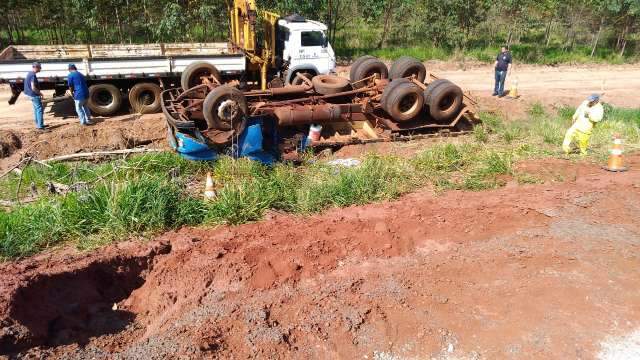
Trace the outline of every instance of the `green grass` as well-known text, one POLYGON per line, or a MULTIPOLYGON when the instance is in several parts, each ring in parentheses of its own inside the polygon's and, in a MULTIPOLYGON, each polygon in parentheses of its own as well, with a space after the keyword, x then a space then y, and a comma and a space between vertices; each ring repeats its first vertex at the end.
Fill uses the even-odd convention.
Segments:
MULTIPOLYGON (((214 163, 189 162, 171 153, 150 154, 101 164, 79 163, 59 163, 46 167, 40 164, 31 164, 22 174, 21 199, 29 199, 34 188, 39 195, 39 200, 0 212, 0 257, 5 259, 25 256, 66 243, 73 243, 81 249, 88 249, 131 237, 149 237, 156 233, 186 225, 217 224, 238 224, 259 220, 271 209, 296 214, 310 214, 330 208, 390 200, 421 187, 428 186, 439 192, 454 189, 475 191, 500 187, 512 179, 522 184, 535 184, 541 181, 536 175, 520 172, 515 164, 526 159, 561 156, 560 146, 564 133, 569 126, 574 109, 561 107, 554 115, 538 104, 531 106, 527 120, 507 122, 492 114, 481 113, 482 125, 476 127, 472 136, 460 139, 457 144, 439 144, 426 148, 411 158, 374 155, 365 157, 359 167, 337 168, 315 161, 296 167, 284 163, 269 167, 244 159, 223 158, 214 163), (209 202, 202 200, 203 180, 208 171, 212 172, 217 188, 217 199, 209 202), (47 182, 66 184, 82 184, 77 191, 62 195, 47 194, 46 187, 47 182)), ((640 144, 640 109, 620 109, 607 106, 605 120, 595 128, 590 147, 592 161, 602 161, 606 158, 613 133, 621 134, 632 150, 640 144)), ((14 201, 20 176, 12 174, 0 180, 0 198, 14 201)))
MULTIPOLYGON (((464 50, 443 48, 426 45, 406 47, 395 47, 391 46, 380 49, 369 47, 351 47, 337 42, 336 53, 339 58, 354 59, 363 55, 372 55, 387 60, 394 60, 402 56, 411 56, 423 61, 430 60, 453 61, 473 60, 485 63, 492 63, 499 51, 499 46, 489 47, 474 47, 464 50)), ((524 64, 539 64, 546 65, 569 64, 582 64, 603 63, 612 64, 635 63, 640 61, 639 57, 631 52, 623 57, 608 49, 599 49, 593 57, 589 56, 592 50, 588 47, 576 47, 572 50, 564 49, 559 46, 553 46, 546 48, 535 45, 521 44, 523 45, 511 45, 511 51, 515 63, 524 64)))

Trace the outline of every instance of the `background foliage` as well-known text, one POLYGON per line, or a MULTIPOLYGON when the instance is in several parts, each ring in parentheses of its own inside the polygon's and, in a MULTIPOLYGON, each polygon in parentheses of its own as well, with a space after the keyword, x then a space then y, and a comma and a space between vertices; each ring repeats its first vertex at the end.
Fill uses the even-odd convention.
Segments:
MULTIPOLYGON (((504 43, 512 45, 516 56, 527 62, 562 62, 576 60, 602 59, 612 61, 636 60, 639 51, 640 23, 640 0, 349 0, 258 0, 260 9, 275 10, 282 14, 299 13, 309 18, 322 21, 329 26, 329 35, 340 56, 354 56, 361 53, 401 48, 422 49, 422 55, 444 58, 460 53, 490 62, 497 47, 504 43), (574 54, 569 59, 562 54, 574 54)), ((11 44, 116 43, 191 41, 223 41, 227 39, 228 25, 225 2, 221 0, 2 0, 0 4, 0 46, 11 44)), ((394 57, 393 53, 383 51, 380 55, 394 57)))

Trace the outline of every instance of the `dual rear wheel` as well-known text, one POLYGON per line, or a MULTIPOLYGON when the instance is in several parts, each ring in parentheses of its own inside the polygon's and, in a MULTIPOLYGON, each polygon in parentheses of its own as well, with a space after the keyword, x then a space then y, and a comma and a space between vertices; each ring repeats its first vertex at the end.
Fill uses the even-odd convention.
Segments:
MULTIPOLYGON (((102 83, 89 86, 89 96, 87 104, 93 114, 101 116, 110 116, 116 114, 123 104, 123 98, 121 90, 116 86, 112 84, 102 83)), ((129 101, 135 112, 144 113, 158 113, 161 109, 161 101, 160 97, 161 89, 158 84, 149 82, 142 82, 134 85, 130 90, 128 96, 129 101)))
POLYGON ((391 68, 387 70, 386 65, 376 58, 368 55, 359 58, 353 63, 350 72, 350 79, 355 88, 366 85, 363 80, 375 74, 381 79, 389 78, 392 82, 384 88, 380 103, 383 109, 397 122, 406 122, 415 119, 424 108, 433 120, 440 122, 450 121, 457 116, 462 106, 463 94, 461 88, 447 80, 441 79, 431 82, 424 91, 417 85, 408 79, 413 76, 419 82, 424 82, 427 73, 424 64, 418 60, 409 56, 402 57, 393 62, 391 68))

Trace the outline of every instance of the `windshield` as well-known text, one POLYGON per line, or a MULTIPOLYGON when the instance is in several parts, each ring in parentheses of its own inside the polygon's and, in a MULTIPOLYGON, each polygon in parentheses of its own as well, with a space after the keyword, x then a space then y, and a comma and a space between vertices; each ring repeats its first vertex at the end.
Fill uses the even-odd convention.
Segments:
POLYGON ((325 46, 325 34, 321 31, 303 31, 301 34, 301 47, 316 46, 325 46))

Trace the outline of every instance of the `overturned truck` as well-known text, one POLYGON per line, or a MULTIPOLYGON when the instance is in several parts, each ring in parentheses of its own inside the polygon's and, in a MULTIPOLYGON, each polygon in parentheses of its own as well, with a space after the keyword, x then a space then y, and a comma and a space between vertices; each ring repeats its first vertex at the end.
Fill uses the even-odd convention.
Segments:
POLYGON ((446 134, 451 135, 465 133, 479 120, 476 114, 476 102, 458 86, 427 72, 425 66, 419 61, 410 57, 403 57, 395 61, 390 68, 373 56, 365 56, 356 60, 350 70, 349 79, 333 75, 320 75, 310 78, 301 73, 297 74, 299 84, 258 90, 248 89, 245 84, 235 81, 223 83, 215 68, 198 77, 195 86, 187 89, 175 88, 162 92, 162 108, 167 121, 169 136, 175 147, 185 140, 199 144, 199 151, 204 147, 218 153, 232 149, 252 119, 261 118, 261 123, 273 136, 269 136, 271 143, 284 158, 292 157, 306 147, 318 148, 335 147, 351 144, 402 140, 446 134))

